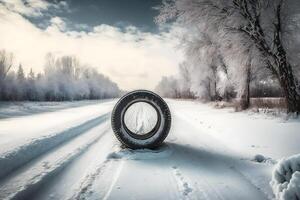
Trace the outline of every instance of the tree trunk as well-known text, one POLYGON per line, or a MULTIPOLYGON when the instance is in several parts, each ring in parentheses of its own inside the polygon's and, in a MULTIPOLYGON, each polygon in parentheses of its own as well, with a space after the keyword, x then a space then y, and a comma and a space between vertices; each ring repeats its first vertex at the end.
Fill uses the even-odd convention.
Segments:
POLYGON ((220 100, 220 95, 218 94, 217 85, 218 78, 217 75, 217 67, 215 66, 211 66, 213 74, 212 80, 211 78, 213 89, 212 87, 211 96, 212 98, 211 99, 212 101, 216 101, 220 100))
POLYGON ((291 65, 287 63, 283 63, 278 67, 280 76, 279 75, 279 80, 282 88, 283 88, 287 106, 287 112, 293 112, 299 114, 300 112, 300 95, 299 93, 300 87, 297 83, 297 81, 293 74, 291 65))
POLYGON ((215 101, 217 100, 217 83, 215 79, 213 82, 213 87, 212 90, 213 88, 212 94, 213 92, 212 96, 212 100, 215 101))
POLYGON ((0 76, 0 100, 5 100, 3 98, 4 94, 3 89, 4 85, 2 80, 0 76))
POLYGON ((209 100, 212 101, 213 101, 211 93, 211 81, 212 80, 208 79, 207 90, 207 92, 209 96, 209 100))
POLYGON ((240 106, 241 110, 244 110, 249 108, 250 104, 250 87, 251 75, 250 62, 248 62, 246 68, 246 75, 244 88, 241 96, 240 102, 240 106))

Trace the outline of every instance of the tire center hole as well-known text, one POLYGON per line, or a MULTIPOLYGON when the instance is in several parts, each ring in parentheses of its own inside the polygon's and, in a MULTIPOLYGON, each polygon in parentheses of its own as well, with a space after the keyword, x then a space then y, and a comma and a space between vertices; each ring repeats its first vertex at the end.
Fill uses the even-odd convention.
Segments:
POLYGON ((157 122, 158 118, 157 113, 154 107, 148 103, 142 102, 138 102, 133 104, 126 110, 126 112, 124 116, 124 122, 127 128, 133 133, 139 135, 144 135, 150 132, 155 126, 157 122))

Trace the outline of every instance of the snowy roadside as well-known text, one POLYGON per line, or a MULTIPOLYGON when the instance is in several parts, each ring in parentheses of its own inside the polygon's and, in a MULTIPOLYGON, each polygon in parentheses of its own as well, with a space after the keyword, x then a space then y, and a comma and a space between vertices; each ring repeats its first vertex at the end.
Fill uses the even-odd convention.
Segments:
POLYGON ((283 116, 273 116, 263 113, 255 113, 250 111, 240 112, 234 112, 234 108, 228 108, 218 109, 209 104, 204 104, 194 101, 190 101, 168 100, 168 102, 179 117, 195 126, 200 130, 212 136, 226 146, 234 151, 240 158, 241 162, 234 165, 233 170, 237 171, 271 199, 274 198, 273 193, 277 199, 298 199, 295 197, 300 197, 300 190, 299 186, 300 178, 299 174, 300 168, 300 157, 296 155, 300 153, 300 119, 288 119, 283 116))
POLYGON ((110 101, 91 105, 87 105, 74 108, 65 109, 54 112, 48 112, 20 117, 3 119, 0 122, 0 169, 1 167, 0 177, 8 173, 44 153, 66 141, 68 141, 73 138, 84 133, 90 129, 105 121, 109 118, 109 114, 115 101, 110 101))
POLYGON ((277 117, 253 112, 235 112, 233 108, 229 108, 217 109, 208 104, 204 104, 196 101, 188 101, 168 100, 170 106, 176 105, 176 109, 174 109, 180 117, 196 126, 205 132, 208 133, 232 149, 235 150, 245 157, 250 158, 257 154, 261 154, 268 158, 278 159, 296 154, 300 152, 300 146, 298 141, 300 141, 300 118, 296 119, 285 119, 281 117, 277 117))
POLYGON ((69 101, 56 102, 44 101, 39 102, 23 101, 16 101, 14 102, 0 101, 0 119, 13 117, 29 115, 42 113, 45 112, 51 112, 63 109, 73 108, 83 106, 106 102, 113 100, 111 99, 106 99, 102 100, 91 100, 69 101))
POLYGON ((88 105, 31 115, 0 119, 0 169, 3 176, 0 180, 0 199, 6 199, 26 197, 33 199, 97 199, 101 197, 109 199, 243 199, 293 199, 295 194, 299 189, 299 182, 300 160, 299 156, 278 160, 299 152, 297 132, 300 123, 298 119, 288 120, 247 112, 235 112, 229 108, 217 109, 208 104, 204 104, 194 101, 167 100, 172 113, 172 127, 164 146, 156 150, 138 150, 122 149, 116 140, 111 129, 109 119, 109 114, 116 101, 103 102, 98 104, 88 105), (288 137, 283 141, 283 135, 288 137), (70 191, 65 191, 66 186, 70 191))

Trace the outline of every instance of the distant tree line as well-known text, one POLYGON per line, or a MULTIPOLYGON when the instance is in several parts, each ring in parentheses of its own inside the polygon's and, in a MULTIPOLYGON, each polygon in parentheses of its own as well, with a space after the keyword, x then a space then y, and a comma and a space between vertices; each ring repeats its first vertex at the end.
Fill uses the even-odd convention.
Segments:
POLYGON ((242 109, 248 109, 250 102, 250 97, 272 97, 276 96, 285 98, 288 112, 300 113, 300 52, 299 48, 300 42, 299 38, 300 28, 299 23, 300 17, 299 2, 283 0, 167 0, 158 8, 160 13, 156 20, 159 25, 168 22, 174 22, 183 29, 181 46, 185 53, 185 60, 180 69, 179 77, 164 77, 157 87, 157 91, 168 97, 192 96, 210 101, 238 99, 238 106, 242 109))
MULTIPOLYGON (((198 98, 204 101, 230 101, 237 98, 238 94, 238 86, 230 82, 235 80, 229 80, 222 75, 223 80, 219 77, 215 80, 216 76, 208 77, 202 77, 201 75, 207 76, 202 72, 195 77, 195 70, 194 72, 187 66, 185 61, 179 65, 179 74, 175 76, 164 76, 156 86, 155 91, 161 95, 168 98, 179 98, 194 99, 198 98)), ((272 97, 284 97, 283 92, 279 84, 276 79, 272 78, 272 76, 267 75, 263 81, 258 77, 252 78, 249 85, 249 98, 272 97)))
POLYGON ((56 57, 49 53, 46 57, 45 61, 44 72, 42 73, 35 74, 31 68, 28 74, 24 74, 23 66, 20 64, 16 70, 12 70, 13 62, 13 54, 1 49, 0 54, 0 100, 9 101, 21 101, 25 100, 34 101, 61 101, 70 100, 93 99, 113 98, 119 96, 120 91, 116 83, 112 82, 109 78, 100 73, 95 69, 91 67, 81 65, 78 59, 73 56, 68 56, 56 57))

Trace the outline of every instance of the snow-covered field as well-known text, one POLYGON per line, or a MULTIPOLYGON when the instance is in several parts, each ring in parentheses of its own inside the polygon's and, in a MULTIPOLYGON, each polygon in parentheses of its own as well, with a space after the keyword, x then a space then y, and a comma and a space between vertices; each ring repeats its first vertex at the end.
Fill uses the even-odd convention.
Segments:
POLYGON ((36 114, 44 112, 56 111, 62 109, 77 107, 85 105, 89 105, 107 101, 110 101, 108 100, 82 100, 80 101, 76 101, 54 102, 32 102, 28 101, 22 102, 15 101, 17 102, 0 102, 0 119, 2 118, 6 118, 20 116, 36 114))
POLYGON ((227 199, 248 200, 271 199, 275 198, 274 191, 277 198, 288 199, 297 199, 295 195, 299 190, 299 156, 284 159, 277 164, 282 157, 288 157, 300 152, 300 119, 286 119, 248 112, 237 113, 230 109, 215 109, 208 105, 192 101, 167 100, 172 113, 172 128, 163 146, 155 150, 138 150, 122 149, 114 136, 110 126, 110 113, 117 100, 111 100, 96 103, 53 109, 49 113, 46 109, 40 108, 43 112, 16 117, 7 110, 0 109, 0 113, 6 113, 9 118, 0 119, 0 199, 227 199))

